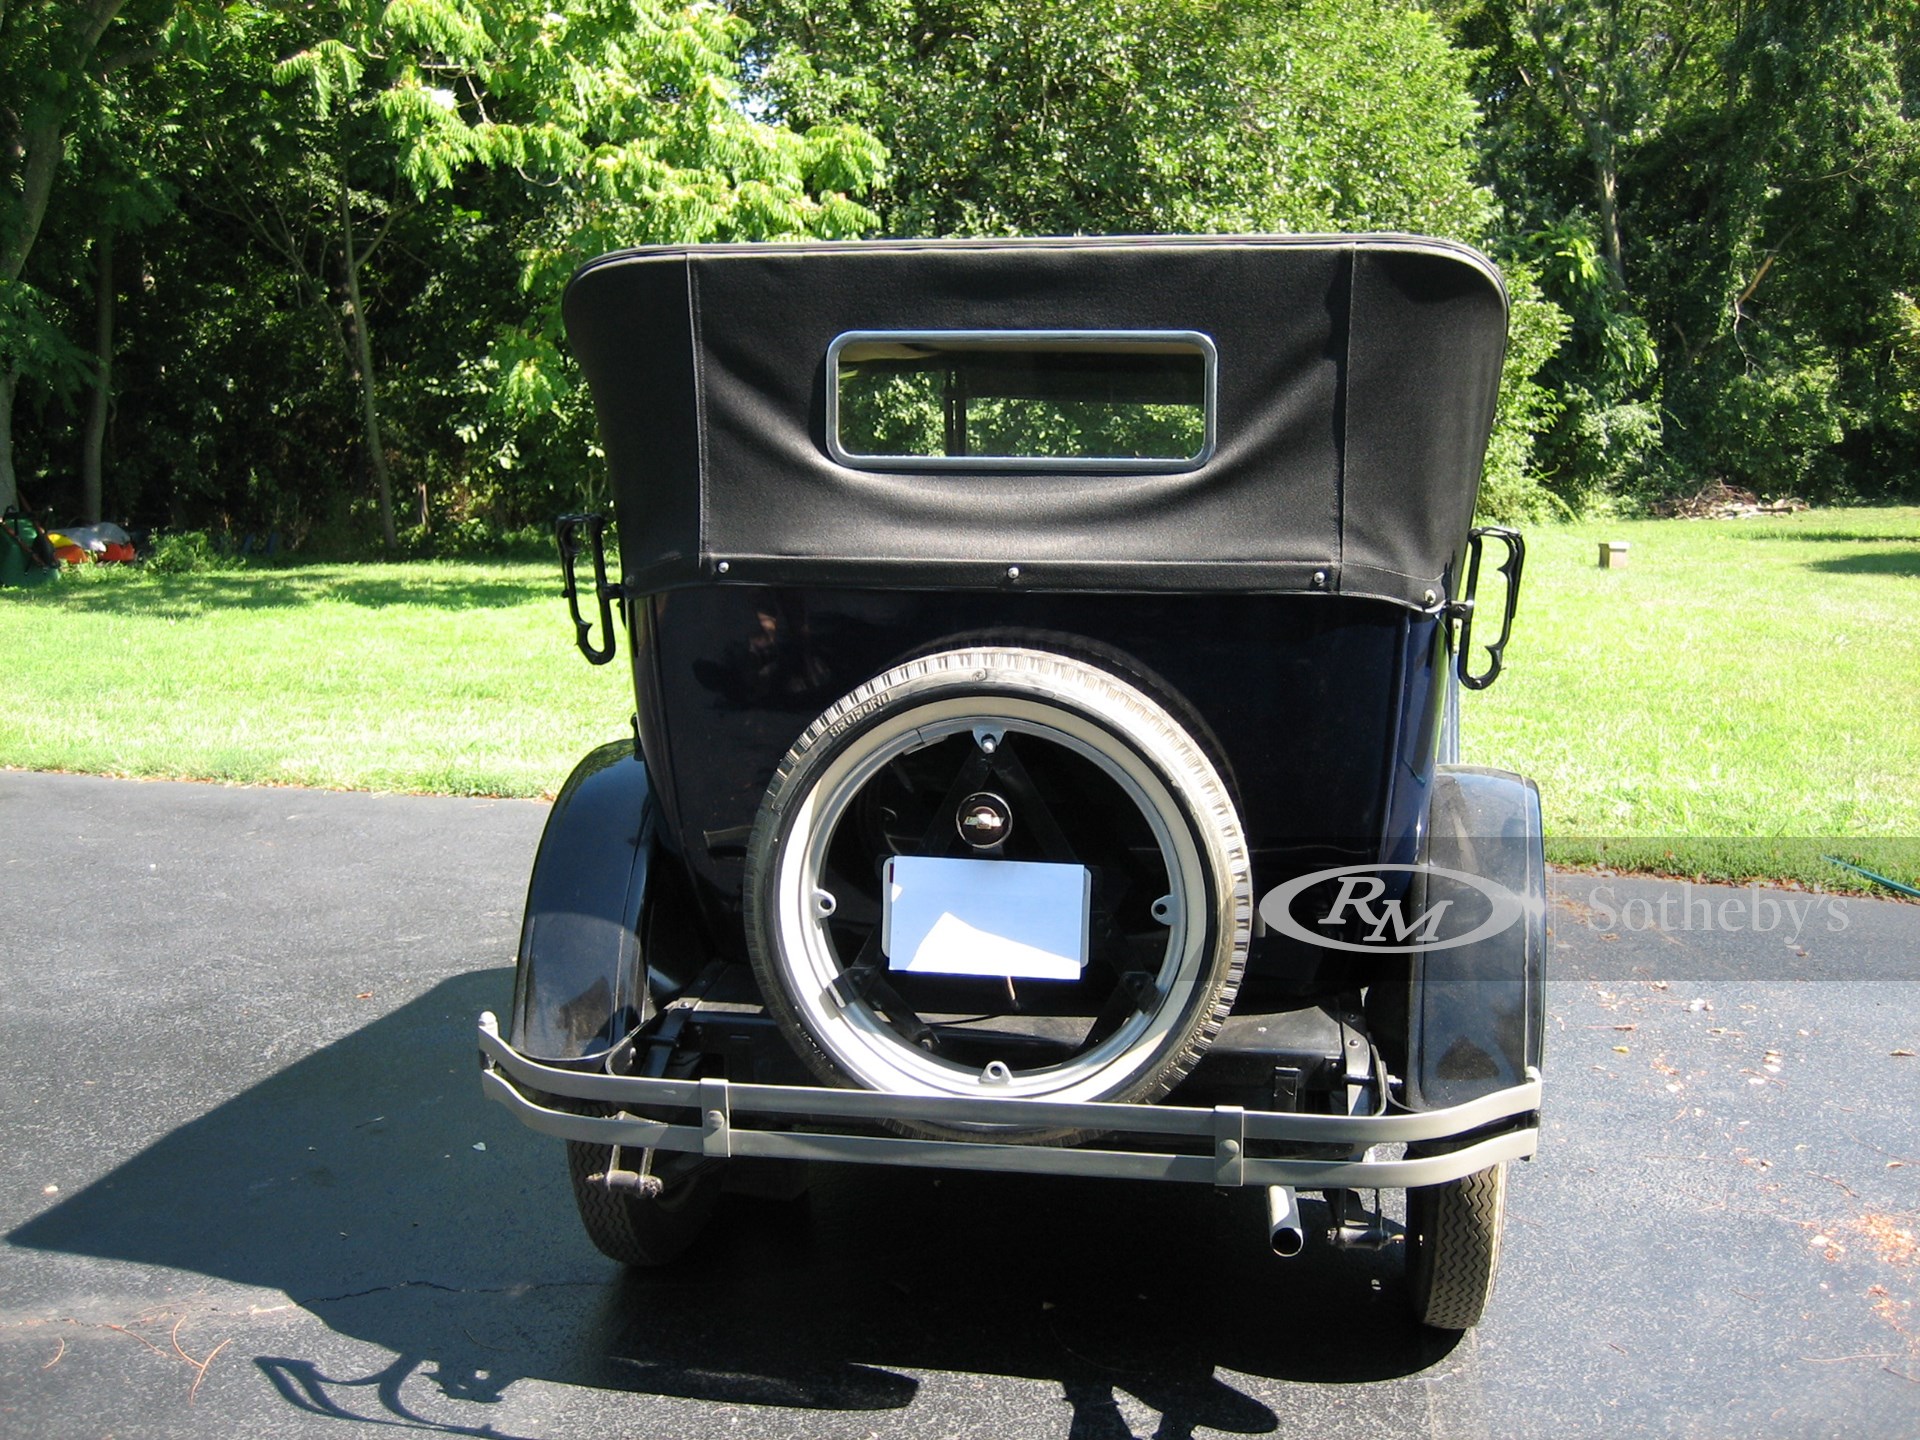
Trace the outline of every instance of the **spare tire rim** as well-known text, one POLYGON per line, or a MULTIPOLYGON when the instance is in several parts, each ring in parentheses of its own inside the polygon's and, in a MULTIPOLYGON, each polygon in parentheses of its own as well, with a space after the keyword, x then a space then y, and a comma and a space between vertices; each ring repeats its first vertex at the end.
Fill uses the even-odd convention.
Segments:
MULTIPOLYGON (((848 736, 822 773, 793 804, 777 863, 774 900, 777 938, 801 1019, 823 1050, 857 1085, 892 1093, 1012 1096, 1066 1101, 1103 1099, 1120 1092, 1157 1062, 1174 1031, 1182 1029, 1209 968, 1211 880, 1182 800, 1127 735, 1099 720, 1052 702, 999 691, 945 697, 906 707, 848 736), (1089 762, 1126 796, 1153 840, 1173 903, 1154 914, 1166 940, 1152 973, 1158 998, 1149 1007, 1133 1007, 1113 1030, 1096 1038, 1092 1031, 1066 1059, 1032 1068, 955 1062, 914 1044, 872 1004, 856 995, 843 1003, 834 990, 853 958, 832 934, 838 921, 817 900, 836 840, 865 789, 897 760, 986 728, 997 729, 1029 751, 1046 745, 1089 762)), ((1017 981, 1018 986, 1073 982, 1017 981)), ((888 969, 889 982, 908 978, 888 969)))

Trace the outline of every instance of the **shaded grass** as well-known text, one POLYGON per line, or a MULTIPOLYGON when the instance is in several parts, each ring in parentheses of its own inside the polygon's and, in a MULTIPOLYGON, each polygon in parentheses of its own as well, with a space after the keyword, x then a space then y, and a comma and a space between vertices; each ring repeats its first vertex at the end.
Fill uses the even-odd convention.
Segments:
POLYGON ((107 774, 470 794, 551 794, 585 750, 625 734, 632 700, 624 667, 589 668, 574 650, 553 564, 436 564, 318 565, 173 576, 101 573, 27 591, 0 591, 0 640, 10 691, 0 719, 0 764, 107 774))

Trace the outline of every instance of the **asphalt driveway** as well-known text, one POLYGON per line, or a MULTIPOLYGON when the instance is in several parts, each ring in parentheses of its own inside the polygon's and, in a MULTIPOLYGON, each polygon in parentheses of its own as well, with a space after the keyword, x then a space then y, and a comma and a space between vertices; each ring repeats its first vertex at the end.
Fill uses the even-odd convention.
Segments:
POLYGON ((511 1436, 1037 1437, 1630 1435, 1914 1437, 1920 1420, 1920 906, 1584 876, 1557 878, 1546 1133, 1541 1157, 1515 1174, 1502 1278, 1487 1323, 1456 1343, 1406 1323, 1398 1255, 1268 1254, 1255 1196, 1106 1182, 829 1170, 797 1204, 728 1200, 706 1244, 670 1270, 629 1277, 591 1250, 574 1221, 560 1151, 480 1100, 471 1037, 477 1012, 506 1006, 522 890, 546 810, 537 804, 124 782, 0 772, 0 1234, 0 1433, 8 1436, 343 1435, 363 1426, 511 1436))

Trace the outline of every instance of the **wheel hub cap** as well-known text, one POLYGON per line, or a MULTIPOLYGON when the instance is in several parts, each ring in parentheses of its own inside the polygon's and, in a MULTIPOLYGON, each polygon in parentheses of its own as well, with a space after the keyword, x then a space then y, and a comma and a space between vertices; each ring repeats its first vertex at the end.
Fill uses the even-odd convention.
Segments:
POLYGON ((1002 843, 1011 835, 1013 820, 1009 805, 1002 797, 988 792, 979 792, 969 796, 961 803, 956 816, 956 824, 961 838, 969 845, 977 849, 990 849, 1002 843))

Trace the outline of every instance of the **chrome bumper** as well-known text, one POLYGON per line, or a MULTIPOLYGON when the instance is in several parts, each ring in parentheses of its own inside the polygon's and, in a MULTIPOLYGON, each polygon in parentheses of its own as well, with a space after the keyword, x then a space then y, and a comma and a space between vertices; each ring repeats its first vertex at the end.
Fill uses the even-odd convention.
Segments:
POLYGON ((1225 1187, 1289 1185, 1299 1189, 1395 1189, 1436 1184, 1536 1153, 1541 1087, 1537 1070, 1527 1082, 1448 1109, 1379 1116, 1336 1116, 1166 1105, 1052 1102, 1026 1099, 899 1095, 860 1090, 607 1075, 553 1067, 521 1056, 501 1036, 490 1012, 478 1024, 483 1092, 536 1131, 569 1140, 727 1157, 760 1157, 1034 1174, 1082 1175, 1189 1182, 1225 1187), (858 1128, 891 1121, 1077 1129, 1142 1147, 1125 1149, 1032 1145, 992 1140, 963 1141, 858 1133, 858 1128), (593 1117, 555 1108, 534 1096, 632 1109, 687 1109, 698 1113, 699 1124, 674 1124, 623 1114, 593 1117), (1458 1142, 1458 1148, 1415 1158, 1371 1158, 1375 1147, 1458 1142), (1353 1158, 1328 1160, 1270 1151, 1346 1147, 1353 1158), (758 1128, 745 1117, 765 1123, 804 1123, 807 1129, 758 1128))

